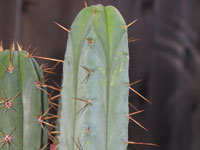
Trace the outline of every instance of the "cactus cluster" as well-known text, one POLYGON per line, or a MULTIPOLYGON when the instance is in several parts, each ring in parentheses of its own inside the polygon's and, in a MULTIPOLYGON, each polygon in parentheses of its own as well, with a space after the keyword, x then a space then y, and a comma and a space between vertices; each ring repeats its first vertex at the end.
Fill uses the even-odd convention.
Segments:
POLYGON ((48 109, 49 102, 47 95, 43 92, 45 89, 39 85, 44 82, 42 81, 43 75, 42 71, 39 66, 34 59, 30 57, 29 53, 20 49, 20 51, 13 50, 3 50, 1 46, 0 59, 0 149, 5 150, 38 150, 47 144, 48 137, 47 130, 44 123, 46 122, 45 119, 48 109))
POLYGON ((125 22, 117 9, 111 6, 94 5, 83 9, 78 15, 72 25, 69 33, 63 71, 63 80, 61 96, 62 104, 61 124, 60 128, 61 132, 59 146, 60 150, 74 150, 78 149, 89 150, 124 150, 127 148, 128 134, 128 119, 127 114, 129 113, 128 106, 128 96, 129 90, 128 86, 129 82, 128 73, 129 56, 128 45, 127 30, 125 22))
MULTIPOLYGON (((129 58, 127 27, 134 23, 127 25, 118 10, 112 6, 93 5, 83 9, 78 15, 74 21, 70 30, 63 28, 69 32, 63 70, 62 93, 55 96, 53 96, 47 92, 46 87, 57 91, 61 91, 60 86, 55 87, 45 84, 45 79, 62 60, 50 59, 58 62, 55 66, 50 69, 47 74, 43 76, 42 70, 29 52, 23 50, 18 44, 18 52, 15 49, 13 44, 9 50, 3 50, 1 42, 0 45, 0 138, 0 149, 7 150, 47 150, 48 138, 56 143, 59 141, 59 150, 126 150, 128 144, 134 144, 157 145, 150 143, 137 143, 128 141, 128 126, 129 118, 141 127, 146 130, 143 126, 129 116, 143 111, 130 114, 128 104, 129 89, 137 94, 145 100, 150 103, 146 98, 130 87, 128 74, 129 58), (49 119, 60 117, 49 113, 50 108, 55 108, 61 114, 61 118, 58 124, 54 126, 47 121, 49 119), (58 104, 52 101, 61 96, 61 102, 58 104), (55 138, 52 134, 61 133, 55 138), (60 111, 59 104, 63 104, 60 111), (57 129, 61 131, 54 131, 57 129)), ((40 56, 36 58, 48 59, 40 56)))

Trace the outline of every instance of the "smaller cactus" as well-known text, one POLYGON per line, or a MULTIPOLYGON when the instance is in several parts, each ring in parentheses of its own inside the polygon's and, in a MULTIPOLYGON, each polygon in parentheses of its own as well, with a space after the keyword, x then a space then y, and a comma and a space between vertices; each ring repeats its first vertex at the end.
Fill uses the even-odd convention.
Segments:
POLYGON ((2 150, 38 150, 47 145, 48 139, 48 134, 46 126, 50 125, 47 120, 47 115, 50 108, 48 108, 49 103, 48 98, 46 92, 45 94, 46 89, 42 87, 43 79, 43 75, 42 71, 37 63, 35 59, 31 58, 31 54, 25 51, 19 46, 19 51, 15 51, 13 45, 10 50, 3 50, 2 43, 0 43, 0 116, 0 145, 2 150))

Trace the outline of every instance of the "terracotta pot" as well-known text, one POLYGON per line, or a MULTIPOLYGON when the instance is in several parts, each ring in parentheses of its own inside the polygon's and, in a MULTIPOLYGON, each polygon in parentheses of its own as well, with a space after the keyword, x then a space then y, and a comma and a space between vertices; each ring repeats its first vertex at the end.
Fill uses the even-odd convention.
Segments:
POLYGON ((56 146, 58 145, 52 144, 50 146, 50 150, 56 150, 56 146))

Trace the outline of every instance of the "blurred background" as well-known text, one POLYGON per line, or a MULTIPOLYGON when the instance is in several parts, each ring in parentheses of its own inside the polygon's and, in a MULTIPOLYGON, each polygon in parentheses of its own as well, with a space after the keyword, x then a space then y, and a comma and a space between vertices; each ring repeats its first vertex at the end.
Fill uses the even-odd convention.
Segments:
MULTIPOLYGON (((100 3, 104 5, 112 5, 119 9, 127 24, 138 18, 136 23, 129 28, 129 38, 140 38, 139 41, 129 43, 130 53, 130 81, 133 82, 141 79, 143 80, 132 87, 137 90, 151 101, 152 105, 147 103, 135 94, 130 91, 130 102, 140 110, 145 108, 145 112, 134 116, 134 118, 150 131, 148 133, 134 123, 130 122, 129 127, 129 140, 137 142, 151 142, 160 145, 160 148, 142 145, 129 145, 128 150, 200 150, 200 8, 200 0, 87 0, 89 6, 100 3)), ((0 38, 3 42, 4 48, 8 48, 12 40, 18 41, 25 47, 31 44, 32 48, 37 48, 41 56, 62 59, 64 58, 67 37, 67 33, 52 22, 56 21, 69 29, 77 13, 85 6, 83 0, 0 0, 0 38)), ((50 76, 53 80, 60 84, 62 75, 62 65, 58 65, 56 72, 58 73, 50 76)), ((40 64, 48 62, 43 60, 38 60, 40 64)), ((135 111, 130 106, 130 112, 135 111)), ((55 65, 50 63, 50 66, 55 65)))

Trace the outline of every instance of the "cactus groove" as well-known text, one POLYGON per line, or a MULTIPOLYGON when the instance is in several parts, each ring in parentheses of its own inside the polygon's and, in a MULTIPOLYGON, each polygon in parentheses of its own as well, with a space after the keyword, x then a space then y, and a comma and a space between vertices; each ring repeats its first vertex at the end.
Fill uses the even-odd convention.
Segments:
POLYGON ((129 60, 128 41, 126 23, 117 9, 111 6, 93 5, 82 10, 78 15, 72 25, 68 36, 67 47, 64 64, 63 80, 61 96, 62 103, 61 122, 60 131, 61 129, 60 142, 59 146, 60 150, 127 150, 128 132, 128 119, 127 114, 129 113, 128 106, 128 95, 129 91, 128 86, 129 82, 128 71, 129 60))
POLYGON ((47 144, 48 134, 45 127, 46 132, 44 132, 39 121, 40 116, 48 109, 48 100, 47 95, 42 92, 37 86, 36 84, 43 76, 41 69, 33 58, 27 58, 28 55, 26 51, 2 50, 0 53, 0 116, 0 144, 1 150, 38 150, 47 144))

